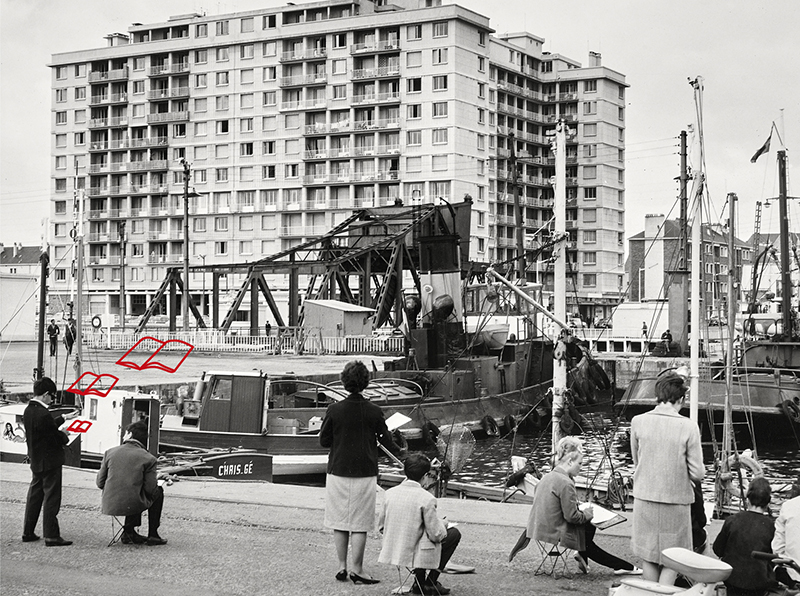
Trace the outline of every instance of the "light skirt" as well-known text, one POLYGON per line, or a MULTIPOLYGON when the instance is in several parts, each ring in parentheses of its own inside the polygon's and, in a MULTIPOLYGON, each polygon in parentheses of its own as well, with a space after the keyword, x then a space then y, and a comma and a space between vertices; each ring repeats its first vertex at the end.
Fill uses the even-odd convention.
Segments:
POLYGON ((634 504, 631 546, 633 554, 646 561, 661 564, 661 551, 667 548, 680 547, 692 550, 692 542, 690 504, 673 504, 661 503, 637 499, 634 504))
POLYGON ((326 494, 324 523, 325 527, 336 530, 355 532, 368 532, 374 530, 375 516, 377 476, 367 477, 346 477, 329 474, 326 477, 326 494))

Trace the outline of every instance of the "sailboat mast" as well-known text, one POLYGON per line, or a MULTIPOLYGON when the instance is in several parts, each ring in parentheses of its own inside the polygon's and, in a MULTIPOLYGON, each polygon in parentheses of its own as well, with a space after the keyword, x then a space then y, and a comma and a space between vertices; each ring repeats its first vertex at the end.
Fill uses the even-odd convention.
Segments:
POLYGON ((76 332, 74 337, 75 361, 74 367, 76 375, 76 379, 80 378, 82 371, 82 339, 84 275, 84 228, 85 206, 85 190, 81 188, 78 192, 78 222, 76 243, 77 251, 76 279, 75 320, 75 328, 76 332))
POLYGON ((735 319, 737 302, 734 285, 736 272, 735 243, 735 213, 736 203, 738 199, 736 194, 730 192, 728 196, 729 210, 728 243, 727 316, 728 330, 726 368, 726 388, 724 404, 724 419, 722 449, 723 454, 731 453, 732 435, 732 411, 731 398, 733 387, 734 348, 735 319))
POLYGON ((784 341, 790 341, 794 335, 794 331, 791 313, 792 285, 790 267, 789 234, 789 221, 787 199, 787 191, 786 152, 784 149, 777 151, 778 159, 779 187, 780 249, 782 296, 782 320, 784 341))
MULTIPOLYGON (((554 232, 558 240, 554 247, 554 314, 557 320, 566 321, 566 261, 567 255, 566 246, 568 238, 566 232, 566 124, 562 119, 556 125, 553 150, 555 154, 555 187, 554 210, 555 221, 554 232)), ((556 349, 555 354, 553 376, 553 418, 552 431, 553 453, 558 442, 564 436, 560 426, 560 421, 564 408, 564 397, 567 386, 567 364, 564 356, 559 357, 560 350, 556 349)), ((566 339, 567 330, 561 329, 559 343, 566 339)))

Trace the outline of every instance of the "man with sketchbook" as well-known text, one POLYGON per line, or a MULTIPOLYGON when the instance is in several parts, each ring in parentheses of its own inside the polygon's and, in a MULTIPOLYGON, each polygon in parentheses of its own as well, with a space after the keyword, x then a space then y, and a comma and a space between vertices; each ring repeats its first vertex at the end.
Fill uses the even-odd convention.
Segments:
POLYGON ((527 538, 555 545, 561 545, 579 552, 574 556, 582 573, 589 573, 589 558, 601 565, 614 569, 616 575, 640 575, 643 571, 632 564, 605 551, 595 544, 593 540, 597 528, 591 523, 594 516, 593 506, 589 505, 579 506, 574 480, 579 471, 584 457, 582 445, 579 439, 570 436, 562 438, 557 444, 554 469, 543 477, 536 487, 534 499, 529 519, 527 533, 527 538))

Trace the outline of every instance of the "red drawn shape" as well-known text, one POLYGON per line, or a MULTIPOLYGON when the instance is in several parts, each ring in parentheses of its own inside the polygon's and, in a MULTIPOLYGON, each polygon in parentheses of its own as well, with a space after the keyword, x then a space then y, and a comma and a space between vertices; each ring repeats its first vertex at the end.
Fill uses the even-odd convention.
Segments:
POLYGON ((74 420, 67 429, 68 432, 83 433, 87 432, 90 427, 92 426, 92 422, 83 420, 74 420))
POLYGON ((168 373, 175 373, 195 347, 190 344, 181 340, 171 339, 173 340, 162 341, 152 337, 143 337, 134 344, 115 364, 140 371, 142 370, 155 369, 162 370, 168 373), (188 347, 179 362, 174 366, 170 366, 156 359, 159 354, 168 344, 181 344, 188 347), (141 363, 134 361, 133 351, 147 340, 158 345, 157 349, 141 363))
POLYGON ((119 380, 115 375, 105 374, 98 375, 91 372, 85 372, 69 387, 67 391, 80 395, 95 395, 99 397, 106 397, 119 380), (85 376, 93 379, 85 389, 80 389, 80 385, 85 376), (104 387, 103 378, 108 378, 112 380, 108 387, 104 387), (94 386, 99 384, 99 388, 94 386))

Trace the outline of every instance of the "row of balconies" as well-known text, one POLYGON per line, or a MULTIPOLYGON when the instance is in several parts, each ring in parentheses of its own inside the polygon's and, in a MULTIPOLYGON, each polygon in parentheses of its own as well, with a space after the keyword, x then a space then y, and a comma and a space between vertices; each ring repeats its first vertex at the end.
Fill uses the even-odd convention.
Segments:
POLYGON ((190 93, 189 87, 175 87, 167 89, 152 89, 146 92, 146 96, 148 100, 161 100, 173 98, 188 97, 190 93))
POLYGON ((120 103, 124 103, 128 101, 128 94, 124 92, 122 93, 116 93, 90 96, 89 104, 93 106, 98 105, 120 103))
POLYGON ((358 105, 374 103, 400 102, 400 91, 394 91, 392 92, 362 94, 353 96, 351 102, 352 105, 358 105))
POLYGON ((399 39, 391 39, 387 40, 373 41, 354 44, 350 46, 350 54, 360 54, 373 52, 396 51, 400 49, 400 43, 399 39))
POLYGON ((577 92, 568 92, 564 93, 543 95, 542 100, 548 102, 554 102, 577 101, 578 97, 577 92))
POLYGON ((323 84, 327 82, 327 76, 324 72, 320 74, 308 74, 285 77, 281 77, 279 81, 279 86, 283 87, 308 85, 319 84, 323 84))
POLYGON ((308 174, 303 177, 303 181, 305 185, 344 184, 348 184, 352 182, 394 181, 399 180, 401 176, 399 170, 391 169, 393 170, 384 170, 361 172, 354 172, 346 171, 334 173, 308 174))
POLYGON ((89 128, 97 128, 120 127, 128 127, 128 116, 119 116, 117 117, 93 118, 89 120, 89 128))
POLYGON ((88 172, 92 174, 125 171, 162 170, 167 170, 169 167, 169 162, 166 160, 144 160, 141 161, 94 163, 88 165, 88 172))
POLYGON ((151 184, 147 185, 114 185, 106 187, 90 187, 87 194, 92 197, 112 195, 147 194, 166 194, 168 191, 168 186, 165 184, 151 184))
POLYGON ((400 77, 400 69, 399 64, 382 67, 361 69, 356 69, 351 71, 351 79, 355 80, 391 77, 400 77))
POLYGON ((308 125, 305 128, 305 135, 322 135, 330 133, 337 133, 364 130, 377 130, 400 127, 400 117, 394 117, 392 118, 351 122, 350 120, 330 124, 330 125, 324 123, 308 125))
POLYGON ((120 69, 104 71, 94 71, 89 73, 88 81, 90 83, 121 80, 127 80, 129 76, 128 67, 124 67, 120 69))
POLYGON ((322 58, 326 58, 328 54, 326 48, 322 47, 317 47, 315 48, 307 48, 282 52, 279 58, 280 62, 286 62, 322 58))
POLYGON ((152 66, 148 69, 148 76, 156 76, 176 74, 189 72, 190 67, 188 62, 181 62, 170 64, 166 63, 158 65, 152 66))
POLYGON ((172 112, 152 113, 147 115, 147 123, 164 123, 173 122, 188 121, 190 113, 189 111, 178 111, 176 112, 172 112))
POLYGON ((102 151, 118 149, 140 148, 166 146, 168 142, 168 137, 132 138, 126 138, 122 139, 113 139, 109 141, 94 141, 89 144, 89 151, 102 151))
POLYGON ((497 128, 498 133, 504 135, 508 135, 513 132, 516 138, 521 139, 540 144, 550 145, 549 139, 541 135, 538 135, 517 130, 512 130, 505 126, 498 125, 497 128))
POLYGON ((528 98, 536 100, 543 100, 543 96, 540 92, 520 87, 520 86, 504 81, 498 81, 497 86, 499 90, 509 91, 528 98))

